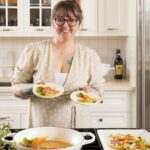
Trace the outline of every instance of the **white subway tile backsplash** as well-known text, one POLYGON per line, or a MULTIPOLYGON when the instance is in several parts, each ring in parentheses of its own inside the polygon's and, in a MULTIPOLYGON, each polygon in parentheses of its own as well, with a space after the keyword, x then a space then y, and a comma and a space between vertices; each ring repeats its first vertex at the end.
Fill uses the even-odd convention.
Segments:
POLYGON ((8 68, 13 68, 14 67, 16 63, 16 59, 12 58, 8 58, 10 59, 4 59, 4 62, 3 67, 5 68, 10 67, 8 68))
POLYGON ((3 42, 4 47, 2 48, 7 49, 18 48, 22 48, 23 41, 22 38, 5 38, 3 42))
POLYGON ((0 38, 0 49, 3 48, 3 40, 4 39, 0 38))
POLYGON ((3 60, 1 56, 0 61, 0 68, 3 68, 3 60))
POLYGON ((22 49, 15 49, 14 51, 15 55, 14 58, 15 56, 15 61, 17 61, 22 53, 23 49, 24 51, 24 46, 22 49))
POLYGON ((99 48, 98 45, 98 40, 94 38, 92 39, 91 37, 88 41, 88 46, 95 49, 99 48))
POLYGON ((4 68, 3 73, 4 78, 11 78, 13 74, 13 69, 11 68, 4 68))
POLYGON ((0 58, 3 58, 3 47, 0 47, 0 58))
POLYGON ((2 49, 1 47, 0 50, 0 58, 3 58, 2 49))
POLYGON ((4 59, 11 59, 9 58, 13 59, 12 58, 16 60, 20 55, 22 52, 24 48, 23 47, 19 49, 17 48, 9 48, 5 49, 3 53, 4 53, 3 56, 4 59))
MULTIPOLYGON (((30 38, 26 37, 28 38, 8 38, 0 39, 0 76, 4 76, 4 78, 6 78, 11 77, 12 73, 12 67, 14 67, 26 45, 27 45, 32 42, 44 40, 50 38, 30 38)), ((121 54, 124 59, 126 58, 127 40, 126 38, 116 37, 76 37, 76 41, 81 43, 91 48, 95 49, 100 56, 101 58, 102 63, 108 63, 112 65, 113 66, 114 61, 116 54, 116 49, 121 49, 121 54)), ((111 76, 112 76, 113 72, 112 74, 108 74, 111 76)))
POLYGON ((14 51, 15 48, 4 48, 3 54, 3 58, 6 59, 14 57, 15 54, 14 51))
POLYGON ((98 42, 98 48, 103 49, 105 49, 107 44, 107 40, 101 39, 99 39, 98 42))
POLYGON ((3 68, 0 67, 0 78, 3 78, 3 68))

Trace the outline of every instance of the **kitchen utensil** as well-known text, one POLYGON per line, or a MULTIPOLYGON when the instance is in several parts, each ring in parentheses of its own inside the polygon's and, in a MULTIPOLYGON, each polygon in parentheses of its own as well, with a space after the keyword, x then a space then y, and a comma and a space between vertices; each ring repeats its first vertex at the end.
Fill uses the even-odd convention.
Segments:
POLYGON ((94 134, 89 132, 85 132, 81 133, 72 129, 63 128, 57 127, 38 127, 36 128, 32 128, 21 131, 17 133, 14 137, 14 141, 17 150, 31 150, 31 148, 27 147, 25 147, 19 144, 19 142, 23 140, 25 137, 29 139, 31 139, 37 137, 48 137, 50 139, 61 139, 70 143, 72 143, 73 146, 66 148, 60 149, 59 147, 59 150, 80 150, 84 144, 85 145, 91 143, 95 141, 95 136, 94 134), (92 137, 88 140, 84 139, 84 136, 89 136, 92 137))

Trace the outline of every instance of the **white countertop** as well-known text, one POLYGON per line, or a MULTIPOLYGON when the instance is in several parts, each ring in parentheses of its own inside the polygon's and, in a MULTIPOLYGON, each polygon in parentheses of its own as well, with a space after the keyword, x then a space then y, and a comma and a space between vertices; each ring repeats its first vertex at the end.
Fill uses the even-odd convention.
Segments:
POLYGON ((114 90, 121 91, 125 91, 123 90, 127 91, 130 91, 135 90, 135 87, 131 85, 129 81, 127 80, 122 79, 124 80, 118 80, 113 79, 106 81, 104 84, 104 90, 108 91, 112 90, 113 92, 114 90))
MULTIPOLYGON (((120 91, 130 91, 135 90, 135 87, 131 86, 131 85, 128 80, 108 80, 108 81, 104 83, 104 92, 105 90, 108 91, 115 91, 113 90, 117 91, 115 90, 120 91)), ((11 92, 11 87, 0 87, 0 92, 11 92)))
POLYGON ((0 82, 11 82, 11 79, 9 78, 4 78, 0 77, 0 82))

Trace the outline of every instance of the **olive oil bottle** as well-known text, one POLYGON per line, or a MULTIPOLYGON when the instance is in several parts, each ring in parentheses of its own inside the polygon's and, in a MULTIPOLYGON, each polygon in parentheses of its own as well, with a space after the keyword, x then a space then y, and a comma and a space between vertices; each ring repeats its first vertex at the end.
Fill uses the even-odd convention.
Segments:
POLYGON ((114 63, 114 67, 115 71, 114 76, 115 79, 123 79, 123 59, 121 57, 120 53, 120 49, 117 49, 116 52, 116 57, 114 63))

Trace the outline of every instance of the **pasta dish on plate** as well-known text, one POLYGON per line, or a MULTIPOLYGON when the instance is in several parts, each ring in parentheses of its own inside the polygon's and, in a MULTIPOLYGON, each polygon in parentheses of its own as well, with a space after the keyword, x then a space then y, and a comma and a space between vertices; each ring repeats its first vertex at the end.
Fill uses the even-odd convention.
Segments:
POLYGON ((37 86, 36 89, 37 93, 41 96, 52 96, 56 95, 60 93, 61 92, 49 86, 37 86))
POLYGON ((96 97, 93 96, 85 92, 80 92, 75 95, 79 98, 79 102, 84 103, 96 103, 100 102, 100 98, 96 97))
POLYGON ((34 86, 33 88, 33 92, 36 96, 44 98, 52 98, 60 96, 62 93, 63 95, 64 90, 63 86, 53 83, 48 83, 44 84, 39 84, 34 86))
POLYGON ((150 143, 147 143, 142 137, 129 134, 114 134, 110 135, 110 141, 109 146, 114 149, 119 150, 146 150, 150 149, 150 143))

